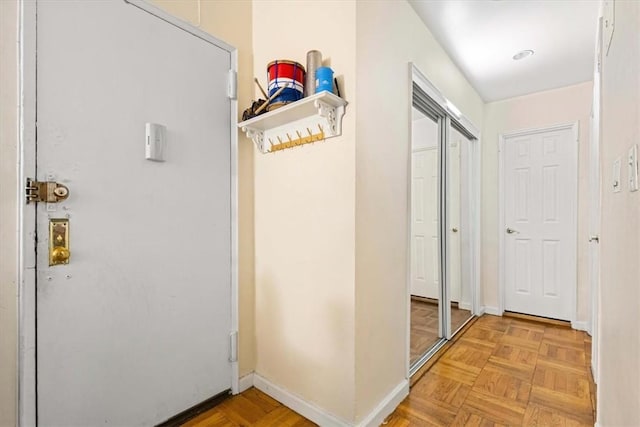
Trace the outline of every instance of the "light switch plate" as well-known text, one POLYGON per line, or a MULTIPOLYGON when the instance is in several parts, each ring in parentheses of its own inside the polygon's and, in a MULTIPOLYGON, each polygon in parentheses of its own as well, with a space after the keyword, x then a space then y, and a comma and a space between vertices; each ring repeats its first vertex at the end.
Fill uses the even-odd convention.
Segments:
POLYGON ((148 160, 163 162, 166 160, 167 143, 166 138, 166 127, 162 125, 153 123, 146 123, 145 128, 145 158, 148 160))
POLYGON ((638 185, 638 148, 637 144, 631 147, 628 154, 628 169, 629 185, 629 189, 631 192, 638 191, 639 186, 638 185))
POLYGON ((621 158, 617 158, 614 162, 613 167, 613 178, 612 176, 613 181, 612 182, 613 192, 620 192, 621 190, 621 181, 620 183, 621 175, 621 158))

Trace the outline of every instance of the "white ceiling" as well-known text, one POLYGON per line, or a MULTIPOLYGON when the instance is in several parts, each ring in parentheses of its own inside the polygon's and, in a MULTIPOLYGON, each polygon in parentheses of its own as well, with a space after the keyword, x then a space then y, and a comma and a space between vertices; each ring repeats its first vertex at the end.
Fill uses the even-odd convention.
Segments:
POLYGON ((413 8, 484 100, 488 102, 592 80, 599 1, 592 0, 408 0, 413 8), (535 54, 519 61, 512 60, 513 55, 524 49, 533 49, 535 54))

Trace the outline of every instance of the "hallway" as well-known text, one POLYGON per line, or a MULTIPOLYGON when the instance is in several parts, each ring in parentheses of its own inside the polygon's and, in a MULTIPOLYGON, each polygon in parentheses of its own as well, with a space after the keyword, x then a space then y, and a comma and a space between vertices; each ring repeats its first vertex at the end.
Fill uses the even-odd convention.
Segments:
MULTIPOLYGON (((594 422, 594 387, 589 368, 591 340, 586 333, 556 326, 503 317, 484 315, 473 324, 411 389, 410 394, 387 420, 386 426, 395 426, 504 425, 549 425, 592 426, 594 422)), ((250 426, 308 426, 313 424, 256 389, 251 388, 185 424, 190 427, 220 426, 227 427, 250 426)))

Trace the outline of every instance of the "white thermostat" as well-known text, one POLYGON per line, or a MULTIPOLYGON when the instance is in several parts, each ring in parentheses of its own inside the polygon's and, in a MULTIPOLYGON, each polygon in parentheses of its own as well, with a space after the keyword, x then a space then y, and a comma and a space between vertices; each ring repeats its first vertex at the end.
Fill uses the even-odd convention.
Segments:
POLYGON ((163 162, 166 160, 167 143, 166 138, 166 127, 162 125, 153 123, 146 123, 145 130, 145 158, 148 160, 163 162))

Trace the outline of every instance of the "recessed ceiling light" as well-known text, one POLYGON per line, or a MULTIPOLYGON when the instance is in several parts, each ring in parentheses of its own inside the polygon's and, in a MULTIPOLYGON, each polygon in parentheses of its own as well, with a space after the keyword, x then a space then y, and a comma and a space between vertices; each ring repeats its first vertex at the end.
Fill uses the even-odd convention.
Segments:
POLYGON ((513 60, 520 60, 524 58, 528 57, 534 54, 534 51, 532 50, 523 50, 517 53, 513 56, 513 60))

